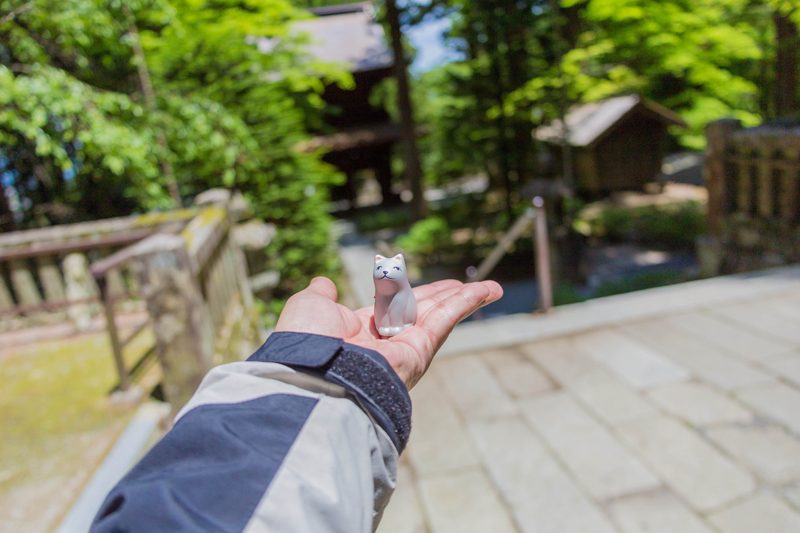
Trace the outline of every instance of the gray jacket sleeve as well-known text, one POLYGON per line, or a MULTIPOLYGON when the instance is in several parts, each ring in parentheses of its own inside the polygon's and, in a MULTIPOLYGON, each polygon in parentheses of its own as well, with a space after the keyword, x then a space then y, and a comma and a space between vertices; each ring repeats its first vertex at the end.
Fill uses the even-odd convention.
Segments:
POLYGON ((411 403, 405 386, 380 354, 330 337, 288 332, 273 334, 262 347, 245 362, 222 365, 210 371, 191 400, 178 415, 174 427, 109 493, 93 523, 92 531, 250 531, 289 532, 368 532, 375 529, 396 482, 396 461, 409 436, 411 403))

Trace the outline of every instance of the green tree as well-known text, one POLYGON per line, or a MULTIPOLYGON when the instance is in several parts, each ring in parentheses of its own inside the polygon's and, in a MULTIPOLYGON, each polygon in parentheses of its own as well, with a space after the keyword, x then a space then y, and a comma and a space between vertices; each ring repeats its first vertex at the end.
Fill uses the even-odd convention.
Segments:
POLYGON ((294 291, 313 274, 329 272, 335 263, 328 244, 327 188, 340 178, 315 155, 299 154, 293 147, 305 137, 304 123, 321 105, 320 91, 325 80, 347 82, 346 76, 307 57, 302 51, 303 37, 291 32, 291 22, 305 15, 283 0, 58 0, 39 0, 29 4, 0 0, 0 170, 23 203, 26 224, 95 218, 172 205, 162 162, 170 164, 184 198, 212 186, 238 187, 251 199, 258 215, 277 224, 281 230, 270 250, 287 291, 294 291), (133 49, 138 38, 155 93, 155 105, 147 106, 133 49), (268 49, 257 49, 255 39, 263 38, 268 49))
POLYGON ((560 10, 577 9, 579 20, 574 46, 564 55, 560 72, 550 69, 535 77, 508 100, 512 106, 521 101, 550 103, 543 107, 544 115, 555 116, 553 89, 565 85, 570 102, 591 101, 626 92, 637 92, 679 112, 691 128, 680 136, 683 145, 698 149, 704 145, 702 130, 707 122, 723 116, 734 116, 751 125, 759 121, 759 62, 769 55, 772 47, 769 9, 764 3, 747 0, 702 0, 690 3, 683 0, 562 0, 560 10))
MULTIPOLYGON (((464 58, 425 74, 420 81, 420 87, 429 93, 417 99, 426 103, 421 112, 431 132, 426 142, 428 172, 439 178, 483 171, 490 177, 493 187, 503 191, 507 210, 516 202, 519 185, 533 175, 533 148, 530 134, 533 124, 531 101, 519 101, 515 108, 504 104, 511 95, 524 86, 540 67, 543 60, 541 45, 535 36, 539 33, 541 2, 537 0, 489 2, 473 2, 465 0, 432 2, 452 20, 447 42, 464 58)), ((433 7, 421 10, 423 15, 433 7)))

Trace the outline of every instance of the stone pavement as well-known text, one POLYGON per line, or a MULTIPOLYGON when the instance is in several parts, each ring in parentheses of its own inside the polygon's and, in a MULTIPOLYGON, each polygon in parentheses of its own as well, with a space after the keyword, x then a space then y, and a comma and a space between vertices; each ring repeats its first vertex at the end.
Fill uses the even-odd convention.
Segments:
MULTIPOLYGON (((484 338, 471 349, 464 339, 454 341, 466 346, 435 361, 426 377, 413 389, 414 425, 410 444, 402 458, 397 492, 386 511, 379 533, 521 532, 540 533, 707 533, 800 533, 800 280, 797 269, 776 271, 768 289, 736 291, 735 284, 753 281, 745 276, 699 282, 688 294, 689 301, 673 306, 663 289, 648 294, 665 304, 660 313, 644 293, 612 301, 626 310, 593 305, 611 319, 578 320, 581 326, 572 329, 551 323, 581 315, 583 308, 544 318, 509 318, 506 325, 550 328, 550 336, 531 334, 507 346, 499 322, 487 326, 484 335, 495 335, 497 348, 484 338), (717 295, 704 284, 725 288, 727 296, 717 295), (631 312, 631 304, 648 312, 631 312)), ((479 326, 470 325, 469 338, 480 338, 479 326)))

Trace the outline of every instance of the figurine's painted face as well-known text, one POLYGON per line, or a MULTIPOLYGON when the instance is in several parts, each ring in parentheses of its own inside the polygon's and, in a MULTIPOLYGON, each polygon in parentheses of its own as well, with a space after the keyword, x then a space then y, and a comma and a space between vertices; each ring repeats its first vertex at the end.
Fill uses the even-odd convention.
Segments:
POLYGON ((379 255, 375 255, 375 262, 373 272, 373 279, 377 282, 405 284, 408 278, 404 258, 402 254, 398 254, 390 258, 379 255))

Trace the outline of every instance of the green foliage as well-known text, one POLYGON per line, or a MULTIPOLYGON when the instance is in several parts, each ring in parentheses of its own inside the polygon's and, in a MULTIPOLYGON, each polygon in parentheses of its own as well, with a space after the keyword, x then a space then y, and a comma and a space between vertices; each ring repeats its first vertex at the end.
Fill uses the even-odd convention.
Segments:
POLYGON ((637 92, 679 112, 689 125, 687 131, 677 131, 682 145, 697 150, 704 146, 703 127, 710 121, 726 116, 735 116, 749 126, 760 121, 759 86, 767 82, 762 62, 774 52, 771 8, 763 3, 746 0, 703 0, 688 5, 682 0, 590 0, 586 2, 563 1, 580 22, 559 69, 553 68, 542 72, 509 98, 507 104, 513 107, 520 102, 540 102, 544 116, 557 117, 557 101, 553 93, 563 85, 570 102, 592 101, 623 93, 637 92))
POLYGON ((606 206, 589 215, 580 215, 573 225, 575 230, 587 236, 601 237, 614 241, 630 239, 648 244, 676 248, 692 248, 697 237, 706 232, 705 206, 697 202, 690 201, 675 204, 634 207, 606 206))
POLYGON ((360 233, 368 233, 383 229, 392 229, 404 227, 411 223, 411 218, 409 210, 401 205, 393 208, 382 208, 375 211, 361 212, 357 214, 354 221, 357 229, 360 233))
POLYGON ((701 150, 705 143, 703 128, 710 121, 730 115, 750 126, 772 116, 771 92, 775 76, 774 60, 776 47, 773 14, 779 11, 800 24, 800 10, 792 0, 704 0, 688 3, 684 0, 564 0, 560 2, 470 2, 466 0, 432 0, 408 3, 408 11, 435 11, 452 22, 446 43, 463 57, 424 74, 415 83, 418 116, 429 133, 421 140, 429 182, 437 184, 478 171, 489 175, 494 189, 512 188, 532 175, 530 157, 535 151, 522 132, 557 118, 570 104, 593 101, 624 93, 638 93, 679 113, 690 127, 671 131, 682 146, 701 150))
POLYGON ((673 271, 657 270, 638 274, 622 279, 603 283, 591 292, 580 291, 577 286, 567 283, 563 283, 556 286, 553 291, 553 301, 556 306, 583 302, 591 299, 610 296, 675 284, 688 281, 686 275, 673 271))
POLYGON ((407 234, 397 239, 396 244, 400 249, 411 255, 424 256, 438 253, 449 248, 452 244, 452 236, 451 229, 446 220, 440 216, 431 216, 416 223, 412 226, 407 234))
MULTIPOLYGON (((327 202, 328 186, 342 179, 315 155, 301 154, 293 147, 307 136, 304 128, 322 108, 321 91, 325 82, 348 84, 349 75, 309 59, 301 49, 307 37, 290 32, 291 22, 306 15, 283 0, 39 0, 0 23, 0 172, 13 177, 11 184, 22 201, 26 225, 96 218, 171 206, 166 169, 171 168, 183 198, 189 198, 206 188, 223 186, 242 190, 251 201, 257 214, 282 229, 270 248, 273 266, 282 272, 282 290, 295 291, 314 274, 330 273, 336 259, 329 249, 327 202), (156 101, 148 100, 135 46, 141 44, 156 101), (263 52, 253 44, 256 38, 268 39, 269 51, 263 52)), ((9 13, 18 2, 0 0, 0 13, 9 13)))
POLYGON ((562 283, 555 286, 553 290, 553 302, 555 306, 584 302, 589 298, 583 295, 578 289, 577 287, 571 284, 562 283))
POLYGON ((493 188, 504 192, 504 201, 508 209, 518 195, 518 185, 533 177, 533 147, 530 132, 533 126, 530 102, 522 102, 513 109, 503 105, 506 98, 524 85, 541 68, 544 54, 537 37, 540 32, 536 12, 541 2, 530 0, 523 1, 477 2, 465 0, 430 2, 431 9, 439 5, 448 13, 451 24, 447 42, 464 58, 428 72, 418 80, 416 99, 420 118, 430 132, 421 141, 429 182, 438 183, 470 173, 484 173, 489 177, 493 188))

